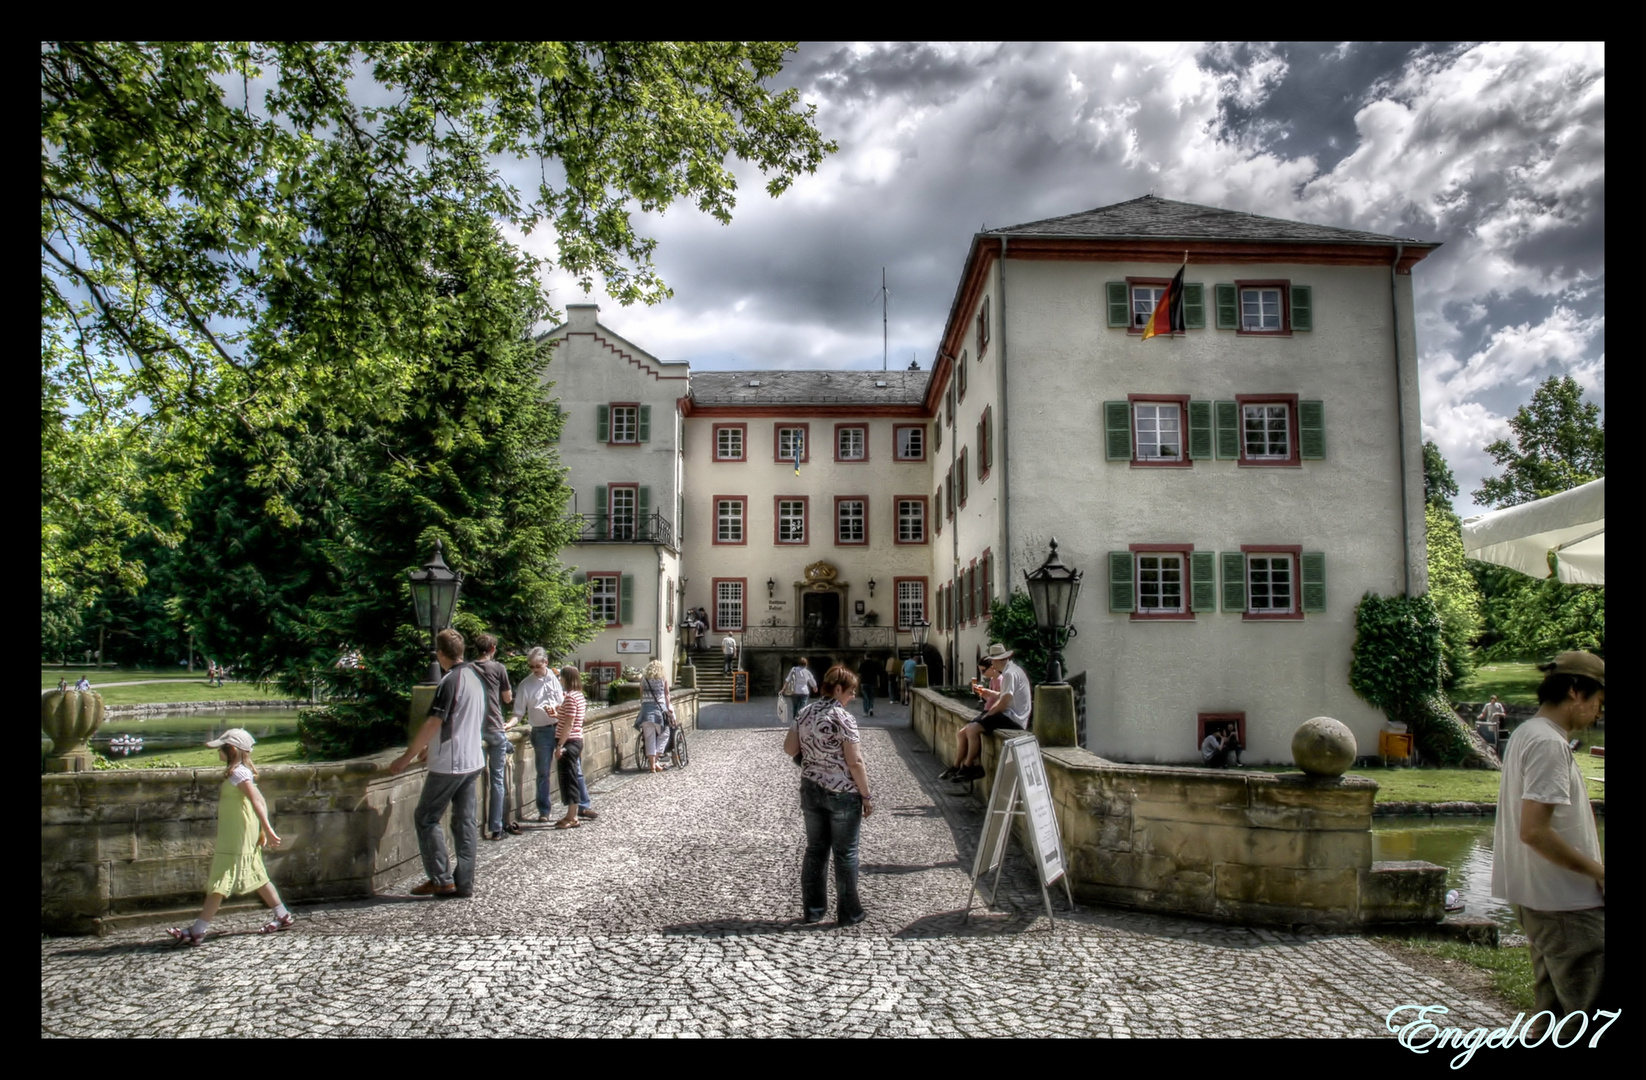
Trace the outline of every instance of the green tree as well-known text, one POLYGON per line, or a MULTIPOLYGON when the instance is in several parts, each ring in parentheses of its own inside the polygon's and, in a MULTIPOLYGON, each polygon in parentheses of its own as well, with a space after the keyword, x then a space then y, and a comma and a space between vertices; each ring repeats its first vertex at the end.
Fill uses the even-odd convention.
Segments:
POLYGON ((727 222, 737 199, 732 157, 759 166, 774 197, 833 151, 794 92, 767 88, 793 46, 781 43, 284 43, 45 42, 41 46, 42 582, 47 595, 89 595, 77 568, 124 573, 129 588, 141 585, 142 568, 123 564, 123 541, 151 525, 133 514, 145 481, 114 466, 128 442, 162 430, 156 453, 164 481, 145 488, 180 509, 203 480, 219 445, 254 446, 247 481, 265 492, 270 512, 293 520, 286 494, 301 483, 294 436, 315 423, 394 422, 409 403, 452 300, 436 291, 450 278, 424 272, 432 237, 474 213, 520 228, 553 227, 557 264, 627 303, 669 295, 653 264, 654 241, 635 231, 631 211, 660 212, 682 199, 727 222), (516 161, 534 169, 536 190, 522 196, 502 170, 516 161))
POLYGON ((1511 506, 1552 495, 1600 478, 1605 474, 1605 429, 1597 404, 1582 401, 1582 390, 1574 378, 1552 376, 1536 389, 1529 404, 1521 407, 1509 422, 1515 445, 1501 438, 1484 449, 1503 470, 1501 475, 1487 478, 1473 496, 1477 504, 1497 508, 1511 506))
POLYGON ((1483 629, 1482 596, 1464 555, 1459 518, 1448 509, 1430 502, 1425 509, 1429 595, 1442 622, 1441 639, 1445 670, 1442 675, 1442 687, 1449 691, 1475 670, 1473 643, 1483 629))
POLYGON ((1452 508, 1451 500, 1459 494, 1458 484, 1438 446, 1431 440, 1423 444, 1424 489, 1426 503, 1431 506, 1438 506, 1450 512, 1452 508))

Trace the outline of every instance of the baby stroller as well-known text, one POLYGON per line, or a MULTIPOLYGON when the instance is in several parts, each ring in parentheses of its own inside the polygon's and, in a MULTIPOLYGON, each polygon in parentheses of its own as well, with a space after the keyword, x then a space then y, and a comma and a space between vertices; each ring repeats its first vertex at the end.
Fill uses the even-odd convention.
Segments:
MULTIPOLYGON (((689 762, 686 731, 670 713, 665 735, 666 743, 658 755, 659 761, 667 767, 684 768, 689 762)), ((634 744, 633 757, 634 770, 642 772, 648 770, 644 732, 637 732, 634 744)))

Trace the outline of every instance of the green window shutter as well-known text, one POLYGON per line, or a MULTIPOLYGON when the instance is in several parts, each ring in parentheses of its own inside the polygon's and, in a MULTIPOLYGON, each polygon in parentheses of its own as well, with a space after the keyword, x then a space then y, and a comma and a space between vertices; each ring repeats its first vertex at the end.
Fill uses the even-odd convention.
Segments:
POLYGON ((632 624, 634 620, 634 587, 635 577, 631 574, 625 574, 620 577, 619 600, 620 613, 619 621, 626 625, 632 624))
POLYGON ((642 443, 648 442, 650 437, 651 405, 640 405, 638 412, 639 416, 638 423, 638 441, 642 443))
POLYGON ((1202 283, 1184 283, 1184 324, 1186 329, 1205 329, 1204 287, 1202 283))
POLYGON ((1246 563, 1244 553, 1237 551, 1220 553, 1222 568, 1222 609, 1227 612, 1242 612, 1246 610, 1246 581, 1245 577, 1246 563))
POLYGON ((1217 604, 1216 555, 1210 551, 1192 551, 1190 555, 1192 591, 1191 595, 1192 611, 1216 613, 1217 604))
POLYGON ((608 405, 602 404, 597 406, 597 442, 606 443, 609 439, 609 422, 610 418, 608 405))
POLYGON ((1237 291, 1235 285, 1219 283, 1214 286, 1216 329, 1238 330, 1239 322, 1239 311, 1237 291))
POLYGON ((1111 613, 1127 613, 1135 611, 1134 562, 1131 551, 1117 551, 1108 553, 1110 586, 1109 609, 1111 613))
POLYGON ((1214 403, 1216 458, 1220 460, 1238 460, 1240 455, 1240 409, 1237 401, 1219 401, 1214 403))
POLYGON ((1291 329, 1295 331, 1312 331, 1312 287, 1308 286, 1293 285, 1290 289, 1290 305, 1291 329))
POLYGON ((637 503, 637 535, 642 540, 651 539, 650 522, 650 491, 649 486, 641 485, 638 490, 637 503))
POLYGON ((1215 441, 1213 422, 1213 403, 1209 401, 1190 401, 1188 409, 1189 417, 1189 456, 1195 460, 1209 460, 1213 458, 1215 441))
POLYGON ((986 554, 983 561, 984 575, 983 593, 984 597, 984 615, 988 616, 994 597, 994 559, 992 554, 986 554))
POLYGON ((596 489, 595 506, 593 512, 583 516, 594 524, 596 539, 607 539, 607 528, 609 517, 608 489, 606 485, 598 485, 596 489))
POLYGON ((1306 613, 1323 613, 1326 609, 1325 555, 1318 552, 1305 552, 1300 555, 1302 587, 1302 610, 1306 613))
POLYGON ((1326 456, 1326 447, 1324 431, 1324 416, 1323 401, 1300 401, 1298 404, 1301 459, 1306 460, 1323 460, 1326 456))
POLYGON ((1111 327, 1126 328, 1130 323, 1130 313, 1129 290, 1126 281, 1111 281, 1106 284, 1108 316, 1107 326, 1111 327))
POLYGON ((1104 411, 1106 434, 1106 460, 1132 460, 1132 437, 1130 425, 1130 406, 1128 401, 1106 401, 1104 405, 1104 411))

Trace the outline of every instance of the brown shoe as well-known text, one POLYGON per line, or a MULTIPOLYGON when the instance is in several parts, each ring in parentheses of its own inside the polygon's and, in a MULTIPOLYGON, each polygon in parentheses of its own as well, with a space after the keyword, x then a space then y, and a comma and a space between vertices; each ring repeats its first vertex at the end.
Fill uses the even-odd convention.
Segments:
POLYGON ((594 820, 598 818, 599 814, 591 808, 579 808, 579 819, 594 820))
POLYGON ((427 880, 420 885, 413 887, 410 891, 410 895, 417 896, 446 896, 455 894, 457 890, 455 884, 442 885, 432 880, 427 880))

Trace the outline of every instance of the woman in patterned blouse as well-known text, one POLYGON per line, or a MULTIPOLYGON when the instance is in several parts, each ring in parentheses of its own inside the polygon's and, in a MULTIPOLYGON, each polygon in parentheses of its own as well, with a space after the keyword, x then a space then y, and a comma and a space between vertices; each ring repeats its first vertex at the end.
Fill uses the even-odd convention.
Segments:
POLYGON ((846 705, 857 693, 858 679, 845 665, 835 665, 824 675, 821 698, 807 706, 797 717, 785 740, 785 754, 802 756, 801 804, 806 827, 807 841, 802 870, 803 923, 820 923, 827 912, 825 867, 833 850, 837 925, 850 926, 866 918, 857 890, 859 837, 862 818, 872 815, 874 805, 861 752, 857 724, 846 705))

